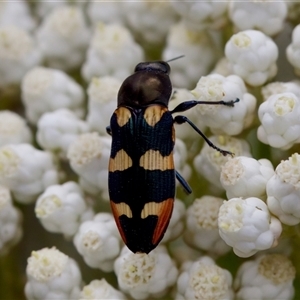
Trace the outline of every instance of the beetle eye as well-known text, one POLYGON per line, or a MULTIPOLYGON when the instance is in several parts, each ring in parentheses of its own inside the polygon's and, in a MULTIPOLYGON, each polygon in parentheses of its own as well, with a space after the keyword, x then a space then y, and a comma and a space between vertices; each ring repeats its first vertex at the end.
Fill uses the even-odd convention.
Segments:
POLYGON ((163 73, 168 75, 170 72, 170 68, 169 64, 163 61, 156 61, 154 62, 143 62, 138 64, 135 68, 134 72, 145 71, 152 72, 163 73))

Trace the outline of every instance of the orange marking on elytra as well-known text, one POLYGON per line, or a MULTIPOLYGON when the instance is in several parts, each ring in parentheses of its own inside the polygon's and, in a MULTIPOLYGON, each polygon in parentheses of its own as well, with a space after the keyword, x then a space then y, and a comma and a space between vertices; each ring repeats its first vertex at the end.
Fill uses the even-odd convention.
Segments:
POLYGON ((171 217, 173 209, 174 199, 170 198, 160 203, 152 202, 150 202, 146 204, 145 203, 144 209, 143 209, 141 214, 141 218, 145 218, 150 215, 156 215, 158 216, 158 220, 154 231, 152 239, 152 243, 155 245, 156 244, 160 241, 162 235, 165 231, 169 223, 169 221, 171 217))
POLYGON ((130 110, 124 107, 118 107, 120 108, 116 109, 114 113, 116 114, 117 118, 117 122, 120 127, 124 126, 128 121, 131 117, 131 113, 130 110))
POLYGON ((169 156, 162 156, 160 152, 157 150, 153 150, 151 149, 147 151, 141 157, 139 163, 140 167, 142 167, 146 170, 159 170, 163 171, 167 170, 174 169, 174 165, 173 154, 172 152, 169 156))
POLYGON ((150 126, 154 127, 161 119, 163 114, 168 110, 167 108, 160 105, 152 105, 148 107, 147 108, 144 113, 144 118, 148 124, 150 126))

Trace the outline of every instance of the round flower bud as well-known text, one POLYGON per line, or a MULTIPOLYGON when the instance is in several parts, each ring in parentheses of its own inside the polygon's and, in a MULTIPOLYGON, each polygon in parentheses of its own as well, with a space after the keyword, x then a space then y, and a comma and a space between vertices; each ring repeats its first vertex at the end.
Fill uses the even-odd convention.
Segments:
POLYGON ((22 229, 21 225, 22 217, 21 212, 15 207, 13 205, 11 197, 10 192, 6 187, 0 185, 0 229, 1 227, 0 234, 0 255, 6 255, 10 248, 14 245, 21 239, 22 235, 22 229))
POLYGON ((83 63, 85 52, 88 46, 88 42, 90 37, 90 31, 87 26, 85 20, 84 15, 81 9, 75 6, 58 6, 45 17, 41 25, 37 30, 37 34, 36 34, 39 47, 43 54, 49 67, 64 70, 68 70, 77 68, 83 63))
POLYGON ((109 200, 108 191, 108 173, 107 168, 110 156, 111 140, 109 137, 103 137, 94 132, 95 133, 88 133, 80 135, 70 146, 68 150, 67 156, 70 162, 71 167, 75 173, 79 175, 79 183, 83 190, 92 195, 99 195, 101 192, 101 198, 107 201, 109 200))
POLYGON ((3 146, 9 144, 32 143, 32 134, 29 127, 27 125, 25 120, 21 116, 11 111, 5 110, 0 112, 0 146, 3 146))
POLYGON ((300 143, 300 121, 299 117, 300 113, 300 99, 295 94, 286 92, 288 93, 276 94, 272 95, 264 102, 259 106, 258 114, 261 124, 258 129, 257 132, 258 139, 264 143, 276 148, 279 148, 284 150, 292 147, 296 143, 300 143))
POLYGON ((208 256, 205 256, 194 262, 188 262, 183 265, 183 272, 179 276, 177 282, 177 289, 176 300, 205 299, 224 299, 229 300, 233 299, 232 280, 232 276, 228 270, 223 269, 216 265, 214 261, 208 256))
POLYGON ((159 246, 148 254, 144 253, 133 254, 127 247, 124 247, 119 257, 115 262, 114 269, 117 276, 119 286, 122 291, 129 294, 134 299, 158 298, 162 299, 168 290, 175 282, 177 277, 178 271, 174 263, 164 247, 163 246, 159 246))
POLYGON ((78 117, 82 117, 84 114, 84 109, 83 105, 84 101, 84 93, 83 88, 65 73, 59 70, 52 69, 41 67, 36 67, 29 71, 24 77, 22 83, 22 100, 25 107, 25 112, 28 119, 31 123, 36 124, 41 116, 46 112, 54 111, 61 108, 67 108, 73 111, 78 117))
POLYGON ((287 3, 283 1, 272 2, 270 1, 263 1, 259 2, 253 1, 244 1, 240 2, 232 1, 229 5, 229 16, 234 25, 240 30, 255 29, 259 30, 268 35, 273 36, 277 34, 282 30, 284 26, 287 13, 287 3))
POLYGON ((218 255, 222 255, 228 252, 230 248, 221 238, 219 234, 218 225, 218 217, 219 209, 223 202, 223 199, 211 196, 204 196, 199 199, 195 199, 192 204, 187 210, 186 215, 186 230, 184 233, 184 239, 188 244, 201 250, 205 250, 218 255))
POLYGON ((74 243, 77 250, 82 256, 87 265, 93 268, 98 268, 106 272, 111 272, 113 269, 114 262, 120 253, 121 247, 121 239, 113 217, 110 213, 98 213, 93 220, 89 220, 82 223, 77 233, 74 237, 74 243))
POLYGON ((290 63, 294 68, 295 70, 295 72, 298 76, 300 73, 300 25, 298 25, 293 29, 292 36, 292 41, 290 45, 286 48, 286 54, 287 58, 290 63))
POLYGON ((37 140, 40 145, 43 149, 58 153, 63 157, 65 157, 67 153, 69 147, 76 138, 80 135, 89 131, 89 127, 87 123, 79 119, 71 110, 62 108, 52 112, 44 113, 41 117, 38 122, 37 140))
POLYGON ((277 71, 276 61, 278 57, 278 48, 273 40, 260 31, 254 30, 245 30, 233 35, 227 43, 225 49, 225 54, 231 66, 233 73, 241 77, 247 84, 254 86, 260 86, 276 75, 277 71))
POLYGON ((0 58, 1 62, 0 67, 0 87, 4 87, 8 85, 19 84, 26 73, 28 71, 32 68, 40 63, 42 59, 42 55, 40 49, 36 47, 35 42, 31 36, 23 29, 17 27, 9 26, 0 28, 0 58))
POLYGON ((239 99, 239 102, 234 104, 234 107, 230 107, 223 105, 197 105, 196 109, 201 116, 202 121, 216 134, 236 135, 242 132, 244 128, 246 128, 250 126, 254 117, 254 113, 256 105, 256 99, 253 95, 248 93, 245 85, 242 79, 234 74, 227 77, 216 74, 212 74, 201 78, 200 78, 195 89, 191 93, 194 95, 194 99, 200 101, 206 101, 210 102, 223 100, 228 101, 239 99))
POLYGON ((281 222, 288 225, 295 225, 300 223, 300 208, 299 204, 300 194, 300 155, 295 152, 289 159, 282 161, 277 167, 273 176, 269 180, 266 187, 267 191, 267 204, 271 212, 280 219, 281 222))
POLYGON ((84 286, 80 294, 79 300, 85 300, 106 299, 117 300, 115 299, 122 300, 126 300, 126 298, 124 294, 117 290, 104 279, 100 279, 102 280, 94 280, 89 283, 89 284, 84 286))
MULTIPOLYGON (((212 184, 220 189, 223 189, 220 180, 221 167, 230 159, 230 155, 224 156, 219 152, 213 149, 207 144, 205 143, 200 153, 195 158, 193 163, 196 171, 212 184)), ((244 140, 239 139, 227 136, 213 136, 209 137, 210 141, 214 143, 218 147, 222 149, 230 151, 237 156, 246 156, 251 157, 250 148, 249 144, 244 140)))
POLYGON ((35 201, 39 194, 43 192, 49 185, 57 184, 58 180, 58 173, 54 165, 52 156, 50 153, 35 149, 31 144, 21 144, 13 145, 11 144, 0 148, 0 184, 7 186, 11 191, 15 199, 19 202, 28 204, 35 201))
POLYGON ((87 116, 86 120, 90 127, 90 129, 98 132, 103 135, 107 135, 106 128, 110 123, 110 119, 115 109, 116 109, 118 92, 122 83, 121 80, 114 77, 106 76, 101 77, 94 77, 89 84, 87 92, 88 96, 88 107, 87 116))
POLYGON ((180 88, 191 88, 197 81, 200 76, 207 74, 216 58, 217 54, 215 50, 215 46, 211 38, 207 32, 203 31, 188 29, 183 22, 179 22, 171 27, 167 39, 167 45, 163 52, 163 59, 166 60, 172 59, 184 53, 185 57, 172 61, 170 77, 173 85, 180 88))
POLYGON ((46 230, 57 233, 61 233, 68 237, 73 236, 77 231, 81 222, 88 219, 91 219, 93 215, 93 211, 86 204, 83 193, 79 186, 74 182, 70 181, 60 185, 53 185, 47 188, 43 194, 38 197, 35 207, 35 211, 36 215, 46 230))
POLYGON ((96 27, 87 52, 87 57, 81 69, 82 76, 86 81, 90 81, 94 76, 113 76, 122 80, 131 75, 137 63, 143 60, 143 50, 134 40, 130 32, 127 28, 117 24, 107 25, 100 23, 96 27))
POLYGON ((282 229, 280 221, 270 215, 267 205, 259 198, 251 197, 244 200, 240 198, 233 198, 228 201, 224 201, 223 205, 220 208, 218 222, 220 236, 228 245, 233 247, 235 254, 241 257, 250 257, 259 251, 268 249, 277 245, 277 241, 281 233, 282 229))
POLYGON ((256 197, 262 199, 266 199, 266 185, 268 180, 272 177, 274 173, 274 169, 270 161, 266 159, 256 160, 253 158, 242 156, 235 156, 234 158, 230 159, 222 166, 221 171, 220 180, 223 187, 226 191, 227 198, 242 197, 246 198, 251 197, 256 197))
POLYGON ((27 277, 27 282, 25 288, 26 298, 39 300, 48 299, 78 299, 80 293, 81 277, 79 268, 76 262, 69 257, 53 247, 54 248, 45 248, 38 251, 33 251, 28 259, 26 271, 27 277))
POLYGON ((295 278, 296 272, 295 268, 290 260, 285 256, 281 254, 268 254, 259 256, 254 260, 245 262, 239 267, 234 284, 235 290, 237 290, 236 298, 243 300, 250 300, 255 299, 259 300, 268 299, 276 299, 289 300, 294 299, 294 291, 293 282, 295 278))

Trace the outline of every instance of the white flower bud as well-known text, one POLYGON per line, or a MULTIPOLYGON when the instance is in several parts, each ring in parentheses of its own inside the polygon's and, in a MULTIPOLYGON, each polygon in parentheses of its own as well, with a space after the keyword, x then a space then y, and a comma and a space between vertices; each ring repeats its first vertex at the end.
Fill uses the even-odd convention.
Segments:
POLYGON ((232 276, 229 271, 218 266, 215 263, 210 257, 205 256, 194 262, 188 262, 183 265, 183 271, 178 278, 177 283, 177 293, 175 299, 178 300, 205 299, 216 299, 229 300, 233 299, 232 280, 232 276))
MULTIPOLYGON (((67 5, 70 4, 69 0, 61 0, 57 1, 40 1, 36 2, 34 6, 36 14, 42 19, 53 11, 59 7, 62 7, 67 5)), ((82 8, 86 3, 81 0, 72 0, 72 5, 82 8)))
POLYGON ((84 286, 80 294, 80 296, 79 300, 89 300, 87 299, 93 300, 97 299, 99 300, 106 299, 117 300, 115 299, 122 300, 126 300, 126 298, 124 294, 117 290, 112 286, 104 279, 100 279, 102 280, 94 280, 89 283, 89 284, 84 286))
POLYGON ((271 96, 259 106, 258 114, 261 124, 258 129, 257 132, 258 139, 264 143, 276 148, 279 148, 284 150, 292 147, 296 143, 300 143, 300 121, 299 117, 300 113, 300 99, 294 93, 284 93, 280 94, 276 94, 271 96))
POLYGON ((267 205, 261 200, 259 198, 251 197, 244 200, 240 198, 233 198, 228 201, 224 201, 223 205, 220 208, 218 222, 220 236, 228 245, 233 247, 235 254, 241 257, 249 257, 258 252, 259 251, 268 249, 277 245, 277 241, 281 233, 282 229, 280 221, 270 215, 267 205))
POLYGON ((298 25, 293 29, 292 36, 292 42, 288 46, 286 49, 286 55, 289 62, 294 68, 295 70, 295 72, 298 76, 300 73, 300 25, 298 25))
POLYGON ((127 293, 135 299, 158 298, 162 299, 168 290, 175 282, 177 277, 178 271, 174 263, 171 259, 165 248, 163 246, 159 246, 148 254, 144 253, 133 254, 127 247, 124 247, 119 257, 115 262, 114 269, 117 276, 119 286, 122 291, 127 293))
POLYGON ((37 196, 45 190, 49 185, 57 184, 58 180, 58 174, 55 168, 51 154, 35 149, 31 144, 18 144, 16 145, 8 145, 0 148, 0 183, 8 187, 17 201, 23 203, 29 203, 36 200, 37 196))
POLYGON ((260 86, 276 75, 277 71, 276 61, 278 56, 278 49, 273 40, 260 31, 254 30, 245 30, 233 35, 227 43, 225 49, 225 54, 230 63, 233 73, 241 77, 247 83, 254 86, 260 86))
POLYGON ((277 2, 266 0, 268 1, 240 1, 242 2, 231 1, 229 5, 229 16, 234 25, 240 30, 255 29, 259 30, 268 35, 272 36, 278 34, 283 28, 285 23, 285 19, 287 15, 287 3, 284 1, 275 1, 277 2))
POLYGON ((88 42, 90 37, 90 32, 86 24, 82 10, 74 6, 59 6, 43 19, 42 25, 37 29, 37 38, 38 44, 44 56, 49 67, 65 70, 77 68, 81 65, 84 59, 85 52, 88 46, 88 42))
POLYGON ((135 36, 136 40, 141 41, 141 44, 160 45, 165 42, 165 38, 167 34, 168 29, 178 20, 178 16, 171 5, 169 1, 154 1, 156 2, 148 1, 144 1, 132 2, 128 1, 123 4, 123 9, 125 12, 125 19, 126 23, 135 36))
POLYGON ((246 128, 250 126, 254 117, 254 112, 256 105, 256 99, 252 94, 248 93, 244 83, 240 77, 233 75, 226 77, 216 74, 212 74, 201 78, 200 78, 195 89, 192 92, 196 100, 203 101, 218 101, 222 100, 226 101, 238 99, 241 100, 233 106, 235 107, 230 107, 223 105, 197 105, 196 109, 199 113, 205 125, 209 127, 216 134, 236 135, 242 132, 244 128, 246 128))
POLYGON ((287 160, 282 161, 277 167, 273 176, 267 183, 267 204, 271 212, 279 218, 282 223, 289 225, 295 225, 300 223, 300 205, 299 207, 300 199, 300 154, 295 153, 287 160))
POLYGON ((187 29, 185 25, 181 22, 171 26, 167 39, 167 45, 163 52, 163 59, 168 60, 176 57, 184 53, 185 57, 172 61, 170 77, 174 86, 181 88, 191 88, 197 81, 199 77, 206 74, 212 66, 216 56, 215 47, 213 42, 209 35, 204 31, 195 31, 187 29))
POLYGON ((222 255, 228 252, 230 248, 221 238, 219 234, 218 223, 218 217, 219 209, 223 202, 223 199, 211 196, 204 196, 199 199, 195 199, 192 204, 187 210, 186 217, 186 230, 184 233, 184 239, 188 244, 201 250, 209 251, 209 253, 217 254, 218 255, 222 255))
MULTIPOLYGON (((204 143, 204 145, 199 155, 196 156, 193 163, 196 170, 202 176, 216 187, 222 188, 220 181, 221 166, 225 164, 230 158, 228 155, 224 156, 219 152, 211 148, 208 144, 204 143)), ((244 140, 239 139, 227 136, 209 136, 210 141, 214 143, 218 147, 222 149, 230 151, 237 156, 246 156, 251 157, 250 148, 249 144, 244 140)))
POLYGON ((60 185, 53 185, 48 187, 45 191, 37 200, 35 207, 35 212, 37 217, 40 221, 45 229, 51 232, 60 233, 64 234, 66 237, 70 237, 74 235, 78 229, 81 222, 88 219, 91 219, 93 215, 93 211, 86 204, 83 193, 79 186, 74 182, 70 181, 60 185))
POLYGON ((39 300, 48 299, 78 299, 80 294, 81 276, 79 268, 76 262, 72 259, 53 247, 54 248, 45 248, 38 251, 33 251, 28 259, 26 271, 27 277, 27 282, 25 288, 26 298, 39 300))
POLYGON ((109 201, 108 190, 108 173, 107 169, 110 155, 111 141, 110 137, 104 137, 100 136, 96 133, 87 133, 79 136, 70 146, 68 150, 67 156, 70 162, 71 167, 79 176, 79 183, 83 190, 90 194, 95 195, 101 193, 102 199, 109 201))
POLYGON ((119 79, 113 77, 106 76, 102 77, 94 77, 90 83, 87 91, 88 95, 88 105, 87 122, 89 125, 91 130, 94 130, 98 132, 103 135, 107 135, 106 128, 110 123, 110 119, 117 105, 117 98, 118 92, 122 83, 119 79))
POLYGON ((24 30, 20 28, 16 27, 2 27, 0 30, 0 58, 1 62, 0 67, 0 87, 3 87, 7 85, 20 83, 25 73, 32 68, 40 63, 42 58, 40 50, 36 47, 35 42, 31 36, 24 30))
POLYGON ((237 291, 237 298, 243 300, 250 300, 254 299, 258 300, 271 299, 276 299, 289 300, 294 299, 294 293, 293 280, 295 279, 296 271, 292 263, 286 256, 279 254, 269 254, 265 255, 262 255, 251 261, 244 262, 238 270, 234 285, 234 286, 237 291))
POLYGON ((12 2, 14 1, 3 1, 0 5, 0 26, 16 26, 20 28, 22 28, 28 31, 32 31, 36 26, 36 23, 32 16, 31 16, 29 8, 29 3, 24 1, 12 2))
POLYGON ((69 147, 72 142, 81 134, 89 132, 89 127, 87 123, 79 119, 73 112, 68 109, 63 109, 63 108, 52 112, 44 113, 39 120, 37 125, 38 129, 36 138, 41 147, 46 150, 60 153, 64 157, 65 157, 69 147))
POLYGON ((134 40, 129 30, 122 26, 117 24, 107 25, 100 23, 96 27, 87 52, 87 57, 85 62, 82 67, 81 72, 83 77, 86 81, 90 81, 95 76, 105 76, 110 75, 123 80, 132 73, 136 64, 143 60, 143 50, 134 40))
POLYGON ((130 3, 126 2, 97 2, 93 1, 87 3, 86 12, 92 24, 95 25, 100 22, 106 23, 106 24, 110 23, 114 23, 123 24, 125 23, 127 5, 130 3))
POLYGON ((74 244, 77 250, 82 256, 87 265, 93 268, 98 268, 106 272, 111 272, 113 269, 114 262, 120 253, 121 249, 121 239, 113 217, 110 213, 98 213, 93 220, 86 221, 81 224, 77 233, 74 237, 74 244))
POLYGON ((261 91, 264 101, 265 101, 271 96, 275 94, 279 94, 289 92, 295 94, 299 99, 300 97, 300 81, 298 81, 294 80, 296 81, 286 82, 272 82, 262 87, 261 91))
POLYGON ((181 17, 188 27, 198 30, 202 30, 208 28, 218 29, 226 23, 226 14, 228 6, 228 1, 216 1, 212 0, 206 1, 198 1, 192 2, 188 0, 171 0, 172 5, 176 11, 181 17))
POLYGON ((84 93, 81 86, 65 73, 59 70, 52 69, 41 67, 36 67, 29 71, 24 77, 22 83, 22 98, 25 108, 26 115, 30 122, 36 124, 39 119, 44 113, 56 110, 60 108, 67 108, 73 111, 78 117, 82 117, 84 113, 84 109, 83 105, 84 101, 84 93))
POLYGON ((0 112, 0 147, 8 144, 31 143, 32 141, 32 134, 24 119, 20 116, 12 111, 5 110, 0 112))
POLYGON ((10 192, 6 187, 0 185, 0 229, 1 227, 0 234, 0 255, 3 255, 7 253, 13 245, 15 245, 20 239, 22 235, 22 229, 21 224, 22 216, 20 210, 13 206, 11 197, 10 192))
POLYGON ((231 159, 230 159, 221 167, 221 171, 220 180, 223 187, 226 191, 227 198, 242 197, 246 198, 251 197, 255 197, 266 200, 266 185, 268 180, 272 177, 274 173, 274 169, 271 162, 267 159, 263 159, 257 160, 253 158, 241 156, 237 156, 231 159))

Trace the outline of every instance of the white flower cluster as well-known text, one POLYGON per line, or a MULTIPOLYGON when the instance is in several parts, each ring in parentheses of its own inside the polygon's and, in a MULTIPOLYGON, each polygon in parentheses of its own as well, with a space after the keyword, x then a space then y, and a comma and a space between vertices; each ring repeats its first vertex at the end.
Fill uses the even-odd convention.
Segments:
MULTIPOLYGON (((187 0, 151 1, 41 1, 32 4, 28 1, 1 1, 0 11, 0 255, 4 257, 3 274, 10 274, 24 257, 28 256, 25 291, 27 299, 173 299, 182 300, 205 299, 271 299, 290 300, 300 298, 300 289, 294 282, 300 271, 296 258, 299 235, 295 234, 300 223, 300 117, 300 44, 300 4, 281 0, 275 1, 191 1, 187 0), (172 86, 163 85, 161 89, 172 90, 169 112, 186 100, 194 108, 172 114, 187 116, 186 124, 175 124, 173 157, 176 170, 192 188, 191 196, 177 181, 173 211, 170 220, 161 213, 158 219, 168 226, 160 245, 148 254, 130 252, 123 242, 109 204, 108 183, 108 166, 111 148, 111 138, 107 132, 111 117, 118 104, 118 92, 124 79, 134 72, 135 65, 143 61, 165 60, 169 63, 172 86), (78 265, 71 257, 81 257, 82 280, 78 265)), ((1 276, 0 299, 20 299, 19 289, 2 288, 10 285, 9 277, 1 276)), ((13 285, 17 287, 24 282, 25 273, 15 272, 13 285)), ((151 228, 141 228, 148 235, 155 235, 160 228, 153 232, 151 228)), ((173 192, 166 185, 163 192, 173 192)), ((132 92, 127 88, 129 100, 132 92)))
POLYGON ((47 152, 38 150, 29 144, 11 144, 0 147, 0 184, 9 188, 15 199, 21 203, 30 203, 36 200, 37 196, 43 192, 48 186, 58 183, 58 172, 53 162, 53 157, 47 152))
POLYGON ((298 153, 294 153, 289 159, 282 161, 276 168, 275 173, 270 179, 267 183, 267 203, 269 208, 271 212, 279 218, 282 223, 289 225, 295 225, 300 223, 300 156, 298 153))
POLYGON ((113 269, 113 265, 121 250, 121 239, 112 215, 108 213, 99 213, 91 220, 86 221, 82 223, 74 238, 74 243, 77 250, 83 257, 85 261, 90 267, 97 268, 110 273, 113 269))
POLYGON ((218 223, 218 216, 219 210, 224 200, 220 198, 209 196, 204 196, 199 199, 195 199, 192 205, 187 209, 186 218, 186 229, 184 233, 184 238, 187 243, 192 246, 201 250, 210 251, 214 254, 223 255, 228 252, 230 248, 221 238, 219 234, 218 223))
POLYGON ((73 236, 77 231, 80 223, 85 220, 92 219, 93 213, 86 203, 83 197, 83 193, 79 186, 74 182, 67 182, 61 185, 52 185, 46 189, 44 193, 36 200, 35 211, 37 217, 48 231, 57 233, 61 233, 68 237, 73 236))
POLYGON ((207 101, 209 102, 222 100, 227 101, 239 99, 239 103, 233 107, 228 107, 220 105, 200 105, 196 108, 201 116, 204 123, 216 134, 236 135, 242 132, 243 130, 251 125, 254 116, 254 112, 256 105, 256 99, 253 95, 248 93, 245 85, 242 79, 238 76, 233 75, 226 77, 216 74, 212 74, 201 78, 200 78, 195 89, 192 92, 196 100, 201 101, 207 101))
POLYGON ((79 8, 72 6, 59 6, 44 18, 42 23, 36 33, 38 45, 49 67, 66 70, 77 68, 81 65, 84 59, 84 55, 88 45, 90 35, 90 31, 86 25, 83 13, 79 8))
POLYGON ((26 272, 27 274, 27 282, 25 288, 25 294, 28 299, 36 299, 40 300, 45 299, 77 299, 80 293, 81 275, 79 268, 76 262, 72 259, 53 247, 54 248, 45 248, 38 251, 33 251, 28 261, 26 272))
POLYGON ((259 300, 268 299, 293 299, 294 293, 293 281, 295 278, 295 268, 290 260, 285 256, 281 254, 268 254, 259 256, 254 260, 248 261, 243 263, 238 270, 237 277, 234 283, 234 286, 237 291, 237 299, 248 300, 255 299, 259 300))
POLYGON ((214 48, 214 44, 212 39, 206 31, 197 31, 187 28, 183 22, 179 22, 171 27, 167 39, 167 44, 164 50, 163 55, 164 60, 168 60, 183 54, 186 56, 173 62, 172 63, 172 71, 170 76, 174 86, 182 88, 192 87, 196 83, 200 76, 207 74, 217 56, 217 52, 213 50, 214 48))
POLYGON ((21 224, 22 216, 20 211, 13 205, 11 196, 9 190, 5 187, 0 185, 0 229, 1 227, 0 234, 0 254, 1 256, 7 253, 12 245, 16 244, 20 239, 22 235, 22 229, 21 224))
POLYGON ((159 246, 148 255, 144 253, 134 254, 129 251, 128 248, 124 247, 120 255, 116 261, 114 267, 120 289, 125 292, 130 294, 135 299, 158 298, 163 297, 171 286, 176 282, 178 271, 174 263, 163 246, 159 246))
POLYGON ((45 113, 53 111, 62 108, 67 108, 73 111, 78 117, 82 117, 84 113, 83 103, 84 101, 84 93, 82 87, 78 84, 70 77, 65 73, 59 70, 41 67, 37 67, 30 70, 24 77, 22 81, 22 98, 25 108, 25 112, 27 117, 31 123, 36 124, 41 116, 45 113))
POLYGON ((229 270, 223 269, 216 265, 214 261, 210 257, 204 256, 196 262, 186 262, 183 266, 183 271, 179 276, 177 282, 177 293, 175 299, 178 300, 201 299, 224 299, 229 300, 233 299, 234 294, 232 288, 232 277, 229 270))
POLYGON ((219 211, 218 223, 219 227, 219 232, 221 236, 227 244, 233 247, 233 251, 240 257, 250 257, 258 251, 265 250, 277 245, 282 229, 280 221, 271 215, 266 204, 258 198, 254 197, 250 197, 245 199, 239 198, 232 198, 229 200, 224 202, 219 211))
POLYGON ((262 32, 257 30, 245 30, 239 32, 231 37, 227 43, 225 49, 225 54, 229 62, 232 72, 242 78, 247 83, 254 86, 258 86, 262 85, 275 76, 277 72, 277 68, 276 61, 278 57, 278 49, 274 41, 262 32))
POLYGON ((143 50, 134 40, 129 30, 119 24, 107 25, 101 23, 96 26, 95 31, 91 39, 87 54, 86 60, 83 65, 81 71, 83 77, 86 81, 90 81, 94 76, 105 76, 110 75, 123 80, 132 73, 136 64, 143 60, 143 50))
POLYGON ((300 110, 300 98, 293 93, 287 92, 272 95, 264 102, 259 106, 258 114, 261 124, 258 128, 257 133, 259 140, 275 148, 288 149, 292 147, 296 143, 300 143, 300 122, 299 118, 300 110))
POLYGON ((39 48, 37 47, 36 42, 30 34, 23 29, 12 25, 0 27, 0 58, 1 62, 0 67, 0 87, 3 88, 8 85, 19 84, 26 72, 40 63, 42 59, 42 54, 39 48))
POLYGON ((126 300, 126 298, 124 294, 117 290, 112 286, 104 279, 100 279, 102 280, 94 280, 87 285, 83 287, 82 291, 81 291, 79 300, 98 299, 106 299, 117 300, 115 299, 122 300, 126 300))

